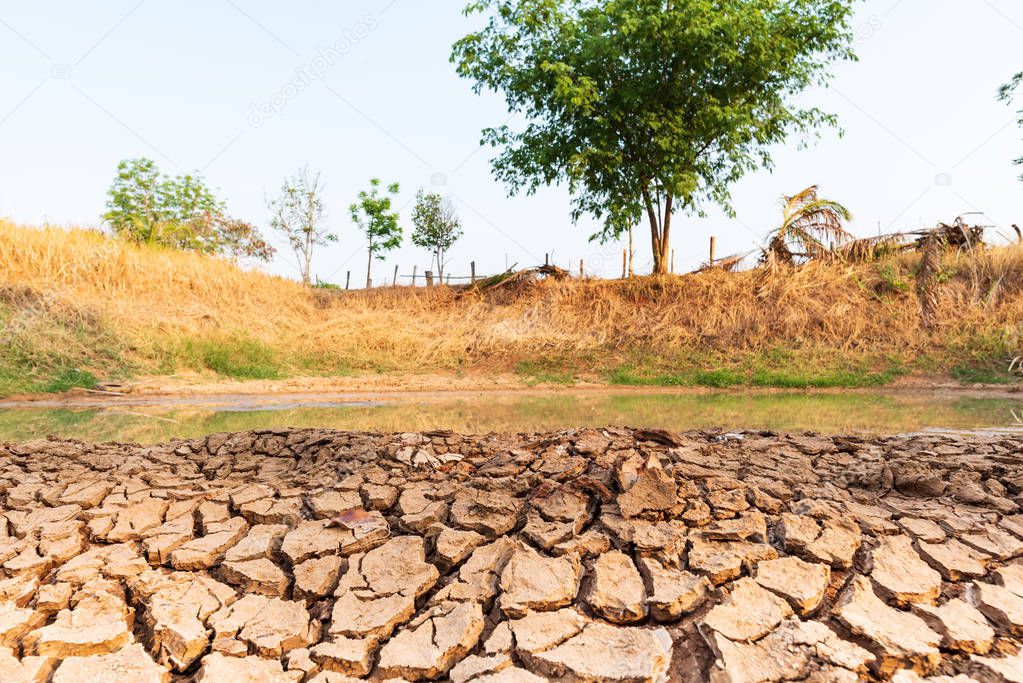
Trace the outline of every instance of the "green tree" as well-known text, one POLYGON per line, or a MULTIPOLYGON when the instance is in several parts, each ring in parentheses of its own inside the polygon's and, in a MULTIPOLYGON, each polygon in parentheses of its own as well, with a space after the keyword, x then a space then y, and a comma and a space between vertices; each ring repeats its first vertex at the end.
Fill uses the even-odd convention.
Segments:
MULTIPOLYGON (((1011 80, 1000 89, 999 94, 999 99, 1004 102, 1011 103, 1017 90, 1023 81, 1023 71, 1014 76, 1011 80)), ((1023 127, 1023 107, 1017 111, 1019 117, 1018 122, 1021 127, 1023 127)), ((1023 166, 1023 156, 1014 161, 1015 165, 1023 166)), ((1023 174, 1019 177, 1023 180, 1023 174)))
POLYGON ((852 219, 851 212, 839 202, 818 197, 817 186, 812 186, 793 196, 782 198, 783 218, 781 225, 772 231, 769 236, 766 254, 782 263, 793 264, 797 258, 808 259, 819 258, 830 251, 830 243, 839 245, 852 239, 852 235, 844 229, 844 223, 852 219))
POLYGON ((154 162, 145 158, 121 161, 118 166, 117 174, 108 192, 107 210, 102 220, 119 236, 137 243, 152 244, 213 254, 271 260, 274 251, 253 224, 228 216, 225 206, 206 185, 201 177, 189 175, 170 177, 162 175, 154 162))
POLYGON ((311 285, 311 261, 316 248, 337 241, 339 237, 325 228, 326 214, 322 198, 325 187, 319 173, 311 174, 307 167, 299 170, 292 176, 284 180, 278 196, 267 200, 267 205, 271 213, 271 228, 285 237, 295 254, 301 278, 306 285, 311 285))
POLYGON ((511 192, 534 192, 542 186, 565 182, 573 196, 573 220, 589 213, 604 221, 604 228, 593 239, 614 239, 645 217, 650 229, 655 273, 667 272, 672 214, 703 215, 708 203, 732 213, 729 187, 750 170, 771 166, 770 147, 795 132, 807 137, 836 122, 832 114, 794 104, 791 97, 811 86, 826 84, 831 63, 852 58, 850 17, 854 0, 474 0, 465 13, 487 15, 486 26, 454 43, 452 58, 459 75, 473 80, 476 92, 491 90, 503 93, 510 111, 528 121, 522 131, 504 126, 483 130, 483 142, 501 150, 493 161, 494 174, 509 185, 511 192))
POLYGON ((416 246, 430 250, 437 265, 439 279, 443 282, 446 253, 462 235, 461 222, 451 201, 436 193, 427 193, 420 189, 416 197, 416 203, 413 210, 412 221, 415 227, 411 239, 416 246))
POLYGON ((398 194, 400 187, 398 183, 387 185, 385 194, 380 191, 381 181, 374 177, 370 182, 370 189, 359 193, 356 203, 350 206, 350 216, 367 237, 368 247, 367 288, 372 287, 371 269, 374 256, 382 260, 386 252, 392 250, 400 245, 402 240, 402 231, 399 221, 400 215, 392 210, 392 197, 398 194))

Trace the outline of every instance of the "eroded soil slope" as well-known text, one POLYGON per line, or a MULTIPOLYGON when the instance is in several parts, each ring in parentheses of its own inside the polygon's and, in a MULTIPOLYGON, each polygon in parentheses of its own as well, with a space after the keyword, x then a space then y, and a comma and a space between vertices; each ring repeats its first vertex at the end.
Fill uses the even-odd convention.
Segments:
POLYGON ((0 445, 0 681, 24 681, 131 681, 270 682, 445 679, 483 683, 545 680, 676 681, 888 680, 1023 681, 1023 437, 924 435, 871 439, 755 434, 671 433, 608 429, 524 435, 374 434, 313 430, 242 433, 151 447, 55 441, 0 445))

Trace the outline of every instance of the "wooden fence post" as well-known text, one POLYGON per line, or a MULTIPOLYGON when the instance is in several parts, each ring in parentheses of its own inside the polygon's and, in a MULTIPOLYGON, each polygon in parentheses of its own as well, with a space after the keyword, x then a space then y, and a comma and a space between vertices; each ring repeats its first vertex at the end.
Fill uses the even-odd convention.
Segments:
POLYGON ((621 279, 626 279, 627 271, 627 260, 628 254, 627 250, 623 250, 622 270, 622 274, 621 279))
POLYGON ((412 278, 412 287, 415 287, 417 272, 417 266, 414 265, 413 269, 412 278))
POLYGON ((433 279, 433 274, 431 270, 425 270, 426 286, 429 287, 433 287, 434 284, 433 279))
POLYGON ((545 253, 545 265, 549 265, 549 253, 545 253))
POLYGON ((670 271, 671 275, 675 273, 675 249, 672 249, 671 252, 670 271))
POLYGON ((471 279, 471 284, 475 286, 476 280, 476 266, 475 261, 470 261, 471 279))
POLYGON ((628 277, 631 279, 634 275, 633 263, 634 259, 633 238, 632 228, 630 225, 628 232, 628 277))
POLYGON ((346 274, 346 282, 345 289, 349 291, 350 285, 350 275, 351 273, 349 269, 346 274))
POLYGON ((399 266, 397 265, 396 265, 394 270, 394 274, 392 282, 392 286, 397 286, 397 282, 399 266))
POLYGON ((580 258, 579 265, 579 275, 580 279, 584 278, 584 260, 580 258))
POLYGON ((710 236, 710 244, 709 265, 713 266, 715 262, 716 236, 710 236))

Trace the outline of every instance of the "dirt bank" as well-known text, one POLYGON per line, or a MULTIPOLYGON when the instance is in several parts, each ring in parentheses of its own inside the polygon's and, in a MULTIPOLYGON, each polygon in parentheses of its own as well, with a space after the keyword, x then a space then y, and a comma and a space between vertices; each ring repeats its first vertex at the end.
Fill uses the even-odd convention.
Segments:
POLYGON ((668 386, 843 387, 879 386, 915 373, 951 377, 964 382, 1017 382, 1021 376, 1007 371, 1023 345, 1023 247, 1016 245, 943 255, 940 281, 929 294, 931 320, 924 324, 916 289, 920 255, 906 254, 871 263, 817 262, 798 268, 765 268, 735 273, 712 271, 661 278, 549 280, 469 292, 443 287, 389 287, 363 291, 318 290, 202 255, 130 245, 91 231, 24 228, 0 220, 0 395, 47 392, 156 375, 191 375, 213 379, 285 380, 305 376, 402 376, 425 373, 493 376, 496 385, 512 374, 521 382, 569 383, 579 381, 668 386))
POLYGON ((111 681, 236 681, 330 681, 445 678, 461 681, 611 680, 628 681, 918 680, 912 672, 962 674, 978 681, 1019 680, 1023 624, 1023 437, 1007 435, 915 435, 870 439, 750 433, 673 433, 608 429, 476 437, 444 433, 350 433, 319 430, 247 432, 150 447, 58 441, 0 445, 2 639, 0 679, 13 680, 85 680, 103 670, 111 681))

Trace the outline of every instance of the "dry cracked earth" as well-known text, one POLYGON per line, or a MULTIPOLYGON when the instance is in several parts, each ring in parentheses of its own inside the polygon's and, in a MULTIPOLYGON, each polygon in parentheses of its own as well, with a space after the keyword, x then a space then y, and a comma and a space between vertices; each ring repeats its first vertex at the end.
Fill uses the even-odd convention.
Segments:
POLYGON ((1023 437, 918 435, 872 439, 765 433, 673 433, 610 429, 469 437, 449 433, 379 434, 311 430, 252 432, 150 447, 49 440, 0 446, 0 682, 309 682, 445 680, 482 683, 543 681, 1023 681, 1023 437))

